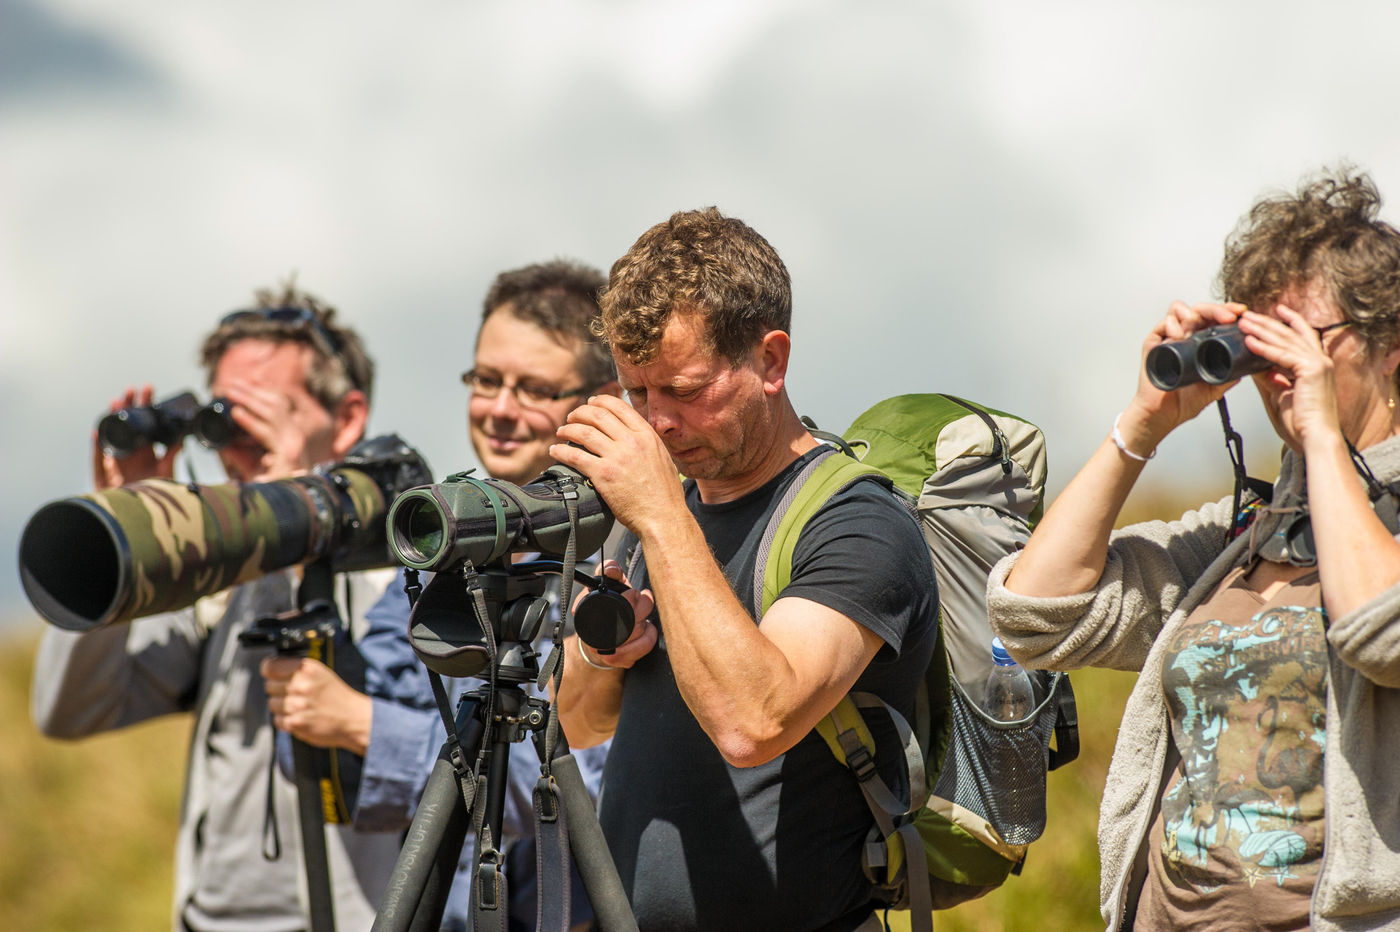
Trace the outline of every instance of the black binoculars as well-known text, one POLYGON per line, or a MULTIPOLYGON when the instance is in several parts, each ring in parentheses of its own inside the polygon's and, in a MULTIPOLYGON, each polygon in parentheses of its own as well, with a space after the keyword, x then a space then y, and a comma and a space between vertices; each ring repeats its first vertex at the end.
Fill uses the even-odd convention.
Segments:
POLYGON ((1146 374, 1153 385, 1162 391, 1171 391, 1202 381, 1216 386, 1269 368, 1273 364, 1245 348, 1245 339, 1237 324, 1225 324, 1199 331, 1182 340, 1159 344, 1148 352, 1145 364, 1146 374))
POLYGON ((230 443, 242 430, 231 417, 232 403, 225 399, 216 399, 202 408, 193 393, 183 392, 154 404, 129 406, 103 416, 97 424, 98 441, 105 453, 119 459, 124 459, 145 448, 157 443, 168 447, 178 443, 192 432, 202 445, 210 449, 218 449, 230 443))

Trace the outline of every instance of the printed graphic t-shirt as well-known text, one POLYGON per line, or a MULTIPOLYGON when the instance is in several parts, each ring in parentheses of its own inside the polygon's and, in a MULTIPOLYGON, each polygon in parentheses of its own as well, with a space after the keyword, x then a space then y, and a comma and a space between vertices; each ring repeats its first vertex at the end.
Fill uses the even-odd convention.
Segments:
POLYGON ((1172 734, 1182 759, 1166 786, 1151 837, 1147 877, 1136 916, 1135 929, 1287 930, 1308 928, 1310 899, 1322 856, 1324 819, 1322 786, 1328 659, 1318 574, 1314 571, 1295 579, 1266 601, 1247 583, 1244 568, 1234 570, 1177 631, 1164 655, 1163 686, 1172 717, 1172 734))

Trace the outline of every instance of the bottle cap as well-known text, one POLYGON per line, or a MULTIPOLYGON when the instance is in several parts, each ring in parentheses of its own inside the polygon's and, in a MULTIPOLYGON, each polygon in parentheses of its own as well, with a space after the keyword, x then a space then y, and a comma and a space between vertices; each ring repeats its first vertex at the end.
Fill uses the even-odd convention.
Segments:
POLYGON ((992 655, 994 663, 1001 666, 1014 665, 1016 662, 1005 648, 1000 638, 994 638, 992 642, 992 655))

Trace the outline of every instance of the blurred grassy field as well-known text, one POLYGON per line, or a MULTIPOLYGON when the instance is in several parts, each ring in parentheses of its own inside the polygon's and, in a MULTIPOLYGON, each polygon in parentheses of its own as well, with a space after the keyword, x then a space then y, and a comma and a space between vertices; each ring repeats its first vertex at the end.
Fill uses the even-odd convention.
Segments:
MULTIPOLYGON (((4 929, 51 932, 87 929, 109 932, 144 932, 168 927, 174 840, 190 718, 176 717, 75 743, 53 741, 37 734, 27 711, 36 636, 31 633, 0 639, 0 918, 4 929)), ((1044 837, 1032 846, 1024 872, 987 897, 935 915, 937 932, 1073 932, 1102 929, 1098 913, 1097 809, 1110 755, 1133 675, 1090 669, 1072 675, 1080 712, 1081 757, 1049 777, 1048 826, 1044 837)), ((1137 494, 1124 512, 1125 521, 1181 513, 1182 501, 1137 494)), ((905 928, 897 914, 890 915, 895 929, 905 928)))
MULTIPOLYGON (((34 638, 20 637, 0 642, 0 890, 0 916, 6 929, 54 932, 82 929, 139 932, 167 927, 172 878, 171 860, 189 729, 189 717, 173 718, 74 743, 50 740, 37 734, 27 712, 34 638)), ((1132 676, 1104 671, 1082 671, 1072 677, 1081 710, 1081 759, 1049 777, 1049 820, 1046 836, 1032 847, 1024 873, 985 898, 937 915, 940 932, 975 930, 1087 930, 1101 928, 1097 913, 1098 862, 1094 832, 1107 762, 1132 676)))
POLYGON ((28 703, 35 637, 13 637, 0 642, 0 916, 6 929, 61 932, 72 930, 149 930, 169 928, 173 845, 190 723, 185 715, 74 743, 42 738, 31 723, 28 703))

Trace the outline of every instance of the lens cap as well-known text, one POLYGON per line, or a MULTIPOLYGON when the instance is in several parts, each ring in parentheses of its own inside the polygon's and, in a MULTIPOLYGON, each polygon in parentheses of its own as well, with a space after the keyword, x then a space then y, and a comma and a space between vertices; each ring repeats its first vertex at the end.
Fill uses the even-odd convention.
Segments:
POLYGON ((635 616, 631 605, 622 593, 628 590, 626 585, 604 576, 594 578, 599 585, 581 599, 575 608, 573 618, 575 630, 581 640, 600 654, 610 654, 629 637, 635 625, 635 616))

